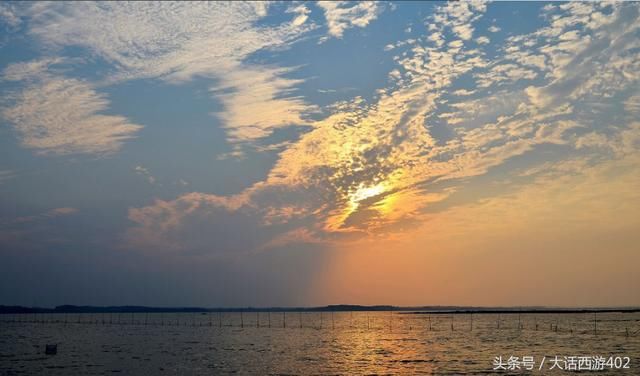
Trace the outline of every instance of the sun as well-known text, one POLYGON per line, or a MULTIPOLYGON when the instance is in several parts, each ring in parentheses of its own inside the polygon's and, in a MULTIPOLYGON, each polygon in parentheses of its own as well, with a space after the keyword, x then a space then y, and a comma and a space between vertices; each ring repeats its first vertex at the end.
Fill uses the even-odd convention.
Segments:
POLYGON ((373 197, 377 196, 385 192, 386 188, 384 184, 380 182, 380 184, 373 186, 366 187, 362 183, 359 187, 355 192, 350 195, 350 201, 353 203, 357 203, 367 199, 373 197))

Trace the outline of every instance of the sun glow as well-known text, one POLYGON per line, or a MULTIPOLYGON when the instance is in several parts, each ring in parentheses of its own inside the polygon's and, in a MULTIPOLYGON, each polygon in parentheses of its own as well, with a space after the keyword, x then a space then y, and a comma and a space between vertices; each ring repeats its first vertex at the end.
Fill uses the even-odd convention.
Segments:
POLYGON ((349 228, 342 228, 345 222, 353 213, 357 211, 363 201, 381 195, 388 190, 386 183, 382 183, 372 186, 367 186, 362 183, 355 190, 347 194, 347 199, 346 206, 340 209, 335 211, 333 215, 328 217, 325 229, 329 231, 349 231, 349 228))
POLYGON ((385 192, 386 189, 383 183, 374 186, 366 187, 362 184, 359 187, 354 193, 350 195, 350 202, 354 203, 358 203, 369 198, 377 196, 385 192))

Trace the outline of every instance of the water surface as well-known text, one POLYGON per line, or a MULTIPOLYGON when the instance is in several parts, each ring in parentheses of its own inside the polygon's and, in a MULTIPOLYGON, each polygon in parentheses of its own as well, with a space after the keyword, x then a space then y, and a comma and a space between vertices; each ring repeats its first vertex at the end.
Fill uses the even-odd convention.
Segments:
POLYGON ((242 313, 118 314, 83 314, 5 315, 0 318, 0 375, 34 374, 61 375, 77 374, 96 375, 114 374, 157 375, 269 374, 276 375, 409 374, 571 374, 564 370, 549 370, 553 357, 617 356, 630 358, 630 369, 606 369, 600 372, 590 371, 586 374, 640 374, 640 313, 598 313, 595 324, 593 314, 446 314, 416 315, 394 312, 284 313, 242 313), (535 362, 534 370, 519 369, 509 370, 494 370, 499 355, 506 364, 507 358, 531 356, 535 362), (58 343, 57 355, 44 355, 44 347, 50 343, 58 343), (544 357, 543 369, 538 368, 544 357))

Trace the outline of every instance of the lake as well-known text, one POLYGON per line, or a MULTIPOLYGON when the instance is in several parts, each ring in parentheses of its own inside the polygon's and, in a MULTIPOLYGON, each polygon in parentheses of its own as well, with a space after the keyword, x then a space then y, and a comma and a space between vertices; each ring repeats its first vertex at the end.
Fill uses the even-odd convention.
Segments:
POLYGON ((145 375, 176 375, 258 374, 283 375, 406 374, 571 374, 566 368, 578 367, 588 374, 640 374, 640 313, 598 313, 594 324, 594 314, 410 314, 398 312, 286 312, 213 313, 150 314, 150 313, 2 315, 0 319, 0 375, 35 374, 60 375, 80 374, 93 375, 122 374, 145 375), (45 344, 57 344, 57 355, 45 355, 45 344))

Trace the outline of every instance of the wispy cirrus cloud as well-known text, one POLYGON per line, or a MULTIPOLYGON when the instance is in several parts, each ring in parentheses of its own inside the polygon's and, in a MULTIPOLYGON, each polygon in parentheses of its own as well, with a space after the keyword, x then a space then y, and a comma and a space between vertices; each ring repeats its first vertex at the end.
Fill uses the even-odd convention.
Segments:
POLYGON ((142 2, 138 3, 85 3, 75 5, 61 2, 51 4, 43 3, 33 4, 26 11, 30 21, 29 33, 49 48, 56 50, 68 46, 83 47, 114 65, 116 71, 107 79, 118 80, 134 78, 160 78, 170 81, 185 81, 197 76, 205 76, 223 72, 237 65, 248 55, 263 48, 273 47, 295 38, 298 29, 289 25, 285 25, 262 29, 253 25, 266 15, 267 3, 256 2, 214 3, 195 3, 191 4, 142 2))
POLYGON ((21 20, 16 10, 14 5, 10 3, 2 3, 0 6, 0 21, 5 24, 10 28, 16 28, 21 24, 21 20))
POLYGON ((119 150, 125 140, 132 138, 142 127, 121 116, 101 114, 109 108, 109 102, 105 95, 98 93, 92 84, 77 79, 51 75, 47 70, 47 66, 59 60, 49 59, 10 66, 4 72, 3 79, 12 81, 19 80, 24 81, 24 87, 7 98, 9 102, 2 111, 3 117, 13 124, 19 138, 24 146, 35 150, 41 154, 55 154, 59 155, 79 153, 98 154, 108 154, 119 150))
POLYGON ((231 2, 227 3, 195 3, 191 4, 169 3, 86 3, 78 6, 58 5, 33 7, 33 26, 30 32, 48 46, 55 48, 66 46, 82 46, 115 65, 115 73, 106 79, 117 81, 142 78, 161 79, 174 84, 179 84, 197 77, 216 78, 220 83, 212 87, 212 93, 218 93, 226 108, 219 114, 232 142, 244 141, 249 142, 267 135, 280 125, 300 125, 302 114, 314 109, 301 98, 292 94, 292 89, 301 81, 284 77, 291 69, 269 66, 258 66, 244 62, 247 57, 259 50, 285 47, 316 26, 302 21, 299 17, 308 13, 301 8, 297 11, 298 15, 293 21, 271 26, 256 25, 266 14, 269 3, 255 2, 231 2))
POLYGON ((266 67, 243 67, 232 71, 224 77, 221 84, 211 89, 221 100, 226 110, 219 114, 228 132, 229 141, 234 143, 254 141, 269 136, 275 129, 292 125, 302 125, 310 123, 302 117, 318 109, 317 107, 309 104, 300 96, 295 95, 295 86, 304 80, 286 78, 282 76, 292 70, 290 69, 266 67))
POLYGON ((267 136, 277 127, 303 124, 302 115, 315 109, 294 93, 294 89, 302 80, 284 77, 293 70, 274 66, 259 66, 244 61, 252 54, 261 50, 286 47, 317 26, 300 18, 309 12, 303 4, 292 11, 294 19, 277 25, 259 26, 260 20, 266 16, 270 4, 261 2, 199 3, 87 3, 75 4, 61 2, 21 4, 18 14, 25 19, 28 34, 40 43, 52 57, 21 63, 4 72, 7 79, 23 79, 33 81, 43 70, 60 61, 66 47, 78 47, 88 50, 95 58, 108 62, 109 68, 99 80, 77 80, 54 76, 52 72, 38 83, 30 85, 22 94, 15 97, 16 106, 4 114, 11 122, 19 122, 18 131, 22 136, 24 145, 46 153, 66 154, 74 152, 101 153, 116 151, 123 140, 132 136, 139 127, 118 116, 97 116, 108 106, 106 95, 98 93, 98 89, 133 79, 157 79, 178 85, 199 77, 209 77, 219 82, 210 90, 224 102, 224 109, 219 115, 232 143, 249 142, 267 136), (51 106, 36 97, 37 92, 60 96, 66 95, 77 101, 77 108, 61 107, 65 112, 57 112, 57 106, 51 106), (53 119, 74 121, 59 124, 53 119), (68 135, 71 140, 65 144, 62 138, 68 135), (90 138, 88 132, 96 133, 96 137, 90 138))
POLYGON ((40 213, 32 215, 13 218, 8 218, 1 221, 0 225, 13 225, 38 221, 50 219, 73 214, 78 212, 78 210, 74 208, 68 207, 59 207, 61 208, 56 208, 40 213))

